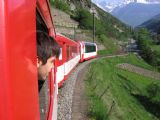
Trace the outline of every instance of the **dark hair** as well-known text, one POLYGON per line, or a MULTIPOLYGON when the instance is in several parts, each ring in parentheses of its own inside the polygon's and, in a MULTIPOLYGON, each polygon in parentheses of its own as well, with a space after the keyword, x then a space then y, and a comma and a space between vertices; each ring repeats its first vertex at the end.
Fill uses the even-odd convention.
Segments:
POLYGON ((49 58, 53 56, 54 56, 58 57, 60 53, 60 47, 56 41, 51 37, 46 34, 47 33, 41 32, 37 32, 37 52, 38 60, 39 58, 42 62, 42 64, 46 64, 46 63, 48 59, 49 58))

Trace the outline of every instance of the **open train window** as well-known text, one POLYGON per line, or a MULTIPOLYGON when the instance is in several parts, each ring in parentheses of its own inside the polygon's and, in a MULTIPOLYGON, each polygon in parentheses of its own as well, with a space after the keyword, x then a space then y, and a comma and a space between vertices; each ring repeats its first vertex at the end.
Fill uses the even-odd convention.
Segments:
POLYGON ((38 31, 42 31, 48 34, 48 31, 47 27, 40 14, 37 9, 36 11, 36 30, 38 31))
POLYGON ((62 48, 60 48, 60 51, 59 60, 62 60, 62 48))
MULTIPOLYGON (((49 104, 49 89, 48 80, 38 80, 39 96, 39 103, 40 109, 39 107, 40 111, 40 120, 46 120, 48 114, 49 104)), ((37 32, 40 31, 45 33, 48 34, 48 30, 47 27, 40 14, 37 9, 36 12, 36 30, 37 32)))

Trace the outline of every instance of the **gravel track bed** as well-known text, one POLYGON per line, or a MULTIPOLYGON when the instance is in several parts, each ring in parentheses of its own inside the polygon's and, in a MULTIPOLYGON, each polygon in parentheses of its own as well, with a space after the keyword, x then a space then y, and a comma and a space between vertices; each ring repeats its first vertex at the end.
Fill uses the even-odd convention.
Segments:
POLYGON ((84 68, 95 59, 93 59, 82 63, 78 65, 70 75, 68 79, 65 81, 64 85, 60 88, 58 92, 59 92, 58 99, 58 120, 71 120, 72 118, 72 99, 73 97, 75 84, 77 79, 78 75, 83 68, 84 68))

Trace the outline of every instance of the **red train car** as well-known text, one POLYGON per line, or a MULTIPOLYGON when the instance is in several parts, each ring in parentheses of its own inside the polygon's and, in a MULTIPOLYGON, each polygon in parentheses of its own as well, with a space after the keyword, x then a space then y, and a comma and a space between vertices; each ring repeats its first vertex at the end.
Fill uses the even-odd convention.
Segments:
MULTIPOLYGON (((47 94, 42 93, 48 101, 45 100, 45 105, 41 106, 41 101, 39 101, 41 95, 38 91, 38 81, 37 74, 36 57, 37 59, 36 50, 36 31, 40 30, 44 32, 53 37, 55 37, 55 33, 51 16, 50 12, 49 1, 47 0, 0 0, 0 50, 0 70, 1 68, 0 76, 0 80, 1 84, 0 89, 0 120, 38 120, 42 119, 49 120, 56 120, 56 104, 57 90, 55 78, 54 74, 50 74, 48 81, 47 90, 48 88, 47 94)), ((56 73, 53 68, 52 73, 56 73)))
POLYGON ((60 34, 57 34, 55 38, 61 47, 61 53, 60 57, 56 60, 56 66, 55 64, 56 70, 56 80, 58 83, 58 87, 61 87, 66 79, 67 79, 72 70, 74 69, 79 62, 83 62, 83 61, 91 59, 96 57, 97 55, 97 45, 94 43, 81 41, 77 42, 70 39, 60 34))
POLYGON ((87 60, 97 57, 97 47, 96 43, 87 42, 81 41, 79 41, 80 47, 80 62, 82 62, 86 60, 87 60))
POLYGON ((79 43, 72 40, 60 34, 57 34, 55 39, 56 39, 59 44, 61 47, 61 54, 59 58, 59 59, 56 60, 56 66, 57 70, 56 75, 56 80, 58 83, 59 88, 67 78, 70 73, 76 66, 79 63, 80 59, 80 48, 79 50, 80 46, 79 43))

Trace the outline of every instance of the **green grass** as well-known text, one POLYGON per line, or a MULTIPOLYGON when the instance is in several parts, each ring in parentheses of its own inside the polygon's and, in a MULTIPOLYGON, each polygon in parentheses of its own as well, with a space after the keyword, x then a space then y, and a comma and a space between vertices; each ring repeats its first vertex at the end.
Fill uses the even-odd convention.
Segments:
POLYGON ((116 40, 112 39, 114 38, 109 38, 104 35, 102 35, 98 38, 97 38, 100 43, 103 44, 106 49, 104 50, 102 50, 98 51, 99 56, 100 55, 113 54, 118 50, 118 46, 116 44, 116 40))
POLYGON ((114 53, 116 51, 112 49, 106 49, 108 50, 104 49, 106 50, 100 50, 98 51, 98 55, 109 55, 114 53))
POLYGON ((153 44, 152 49, 160 53, 160 45, 154 45, 153 44))
MULTIPOLYGON (((147 87, 154 82, 156 82, 156 84, 160 84, 160 81, 159 81, 137 74, 118 68, 116 65, 120 63, 128 63, 142 67, 147 69, 154 70, 151 66, 145 63, 142 59, 138 58, 134 55, 133 56, 132 54, 125 57, 106 58, 96 61, 90 65, 90 69, 87 80, 86 79, 87 95, 89 96, 89 100, 94 101, 95 97, 99 100, 94 103, 94 102, 90 102, 92 107, 91 106, 92 111, 96 111, 93 106, 98 104, 102 104, 106 108, 104 114, 103 112, 103 117, 105 113, 107 117, 103 120, 158 120, 155 116, 146 110, 144 106, 138 99, 136 96, 140 95, 143 96, 148 96, 148 94, 147 87)), ((96 114, 89 114, 93 117, 90 118, 97 118, 95 117, 96 115, 102 112, 96 112, 98 113, 96 114)), ((97 108, 95 107, 97 111, 101 111, 103 109, 97 108)), ((160 97, 157 93, 155 97, 156 99, 158 98, 160 97)), ((102 120, 100 119, 94 119, 97 120, 102 120)), ((160 92, 159 90, 158 93, 160 92)))

